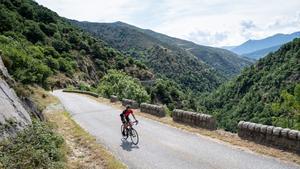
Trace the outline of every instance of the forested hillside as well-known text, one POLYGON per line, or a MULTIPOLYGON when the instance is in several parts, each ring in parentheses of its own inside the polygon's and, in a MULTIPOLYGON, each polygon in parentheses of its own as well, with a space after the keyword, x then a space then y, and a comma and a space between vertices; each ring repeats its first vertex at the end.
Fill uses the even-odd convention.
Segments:
POLYGON ((85 30, 104 40, 109 44, 118 49, 140 60, 150 67, 156 74, 161 75, 174 80, 185 88, 188 87, 188 88, 198 92, 211 91, 219 85, 225 79, 233 76, 240 72, 243 67, 251 64, 251 62, 241 58, 231 52, 225 50, 202 46, 197 45, 191 42, 186 41, 174 38, 148 30, 141 29, 121 22, 111 23, 97 23, 70 21, 74 24, 79 26, 85 30))
POLYGON ((134 99, 167 105, 170 109, 177 108, 196 110, 205 110, 215 115, 218 119, 220 127, 234 131, 238 120, 248 120, 268 124, 298 128, 299 121, 287 122, 287 117, 297 119, 298 115, 277 107, 285 102, 285 96, 296 95, 294 92, 296 84, 299 83, 299 39, 285 45, 277 52, 269 55, 254 65, 244 70, 242 74, 218 88, 223 81, 227 80, 225 76, 220 74, 221 69, 229 74, 234 73, 251 63, 223 50, 199 46, 190 42, 173 38, 147 30, 140 29, 123 23, 104 24, 71 21, 86 28, 89 32, 93 32, 97 37, 93 37, 89 34, 70 24, 68 20, 60 17, 55 13, 30 0, 16 1, 2 0, 0 6, 0 45, 1 55, 8 70, 20 84, 37 84, 46 88, 53 86, 64 87, 69 84, 78 85, 82 82, 94 85, 102 95, 117 94, 134 99), (198 59, 202 53, 213 60, 198 59), (201 93, 206 93, 213 91, 205 100, 201 93), (126 92, 122 92, 124 86, 120 83, 127 83, 126 92), (150 85, 142 85, 143 81, 152 81, 150 85), (119 86, 111 86, 116 80, 119 86), (108 71, 114 68, 118 71, 108 71), (223 60, 225 64, 218 64, 223 60), (228 63, 228 69, 224 67, 228 63))
POLYGON ((170 44, 181 47, 182 48, 188 51, 205 63, 217 70, 219 73, 228 78, 230 78, 240 73, 243 68, 248 66, 252 64, 254 60, 248 60, 247 58, 241 57, 234 53, 224 49, 211 47, 207 46, 199 45, 189 41, 176 38, 172 37, 162 34, 149 30, 139 29, 140 31, 144 32, 144 33, 156 38, 161 41, 165 43, 170 44))
MULTIPOLYGON (((48 89, 52 87, 62 88, 71 85, 77 86, 82 83, 88 84, 96 86, 100 80, 107 73, 109 69, 116 69, 135 79, 148 80, 153 78, 153 74, 149 71, 145 65, 128 56, 125 57, 122 53, 111 47, 98 38, 94 38, 65 21, 65 19, 60 17, 55 13, 31 0, 0 0, 0 56, 9 72, 14 77, 8 80, 0 76, 2 94, 1 103, 11 103, 11 108, 9 104, 0 106, 1 111, 0 136, 0 168, 70 168, 66 165, 72 162, 67 161, 68 154, 73 152, 72 147, 69 142, 64 141, 65 136, 59 135, 53 126, 58 125, 43 121, 45 116, 42 112, 51 101, 51 96, 41 88, 48 89), (28 113, 31 113, 31 118, 32 124, 30 123, 21 131, 21 123, 18 116, 27 118, 25 112, 20 110, 20 102, 10 95, 15 96, 13 91, 13 87, 24 105, 28 106, 28 113), (9 82, 10 87, 5 87, 5 80, 9 82), (4 102, 5 98, 9 101, 4 102), (38 113, 39 117, 34 113, 38 113)), ((0 75, 4 69, 1 64, 0 75)), ((63 112, 58 113, 64 117, 63 112)), ((78 126, 73 130, 79 130, 78 126)), ((76 167, 80 164, 76 162, 76 167)))
POLYGON ((124 57, 121 53, 107 45, 101 40, 94 38, 73 26, 60 17, 55 13, 39 5, 35 2, 30 0, 15 1, 5 0, 1 0, 0 9, 0 49, 4 62, 8 69, 15 79, 24 84, 37 84, 45 86, 53 85, 64 86, 67 84, 74 84, 83 81, 93 84, 97 82, 105 73, 109 69, 119 69, 141 79, 149 79, 153 76, 146 68, 143 64, 134 60, 130 57, 124 57))
POLYGON ((278 126, 300 129, 300 84, 300 39, 297 39, 292 42, 284 45, 276 52, 271 54, 260 60, 254 65, 244 70, 238 77, 222 86, 211 94, 203 103, 209 112, 215 115, 219 122, 220 126, 228 130, 235 131, 238 121, 241 120, 249 121, 278 126))

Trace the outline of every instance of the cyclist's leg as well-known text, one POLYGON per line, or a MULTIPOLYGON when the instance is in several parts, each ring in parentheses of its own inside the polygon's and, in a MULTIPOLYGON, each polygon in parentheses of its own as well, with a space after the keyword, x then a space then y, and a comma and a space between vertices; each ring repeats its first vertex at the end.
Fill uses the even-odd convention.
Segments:
POLYGON ((122 135, 125 136, 125 130, 127 127, 126 121, 123 113, 120 114, 120 115, 122 123, 123 123, 122 135))
POLYGON ((125 132, 128 137, 128 127, 132 127, 130 125, 130 120, 129 116, 125 116, 126 125, 125 130, 126 128, 126 132, 125 132))

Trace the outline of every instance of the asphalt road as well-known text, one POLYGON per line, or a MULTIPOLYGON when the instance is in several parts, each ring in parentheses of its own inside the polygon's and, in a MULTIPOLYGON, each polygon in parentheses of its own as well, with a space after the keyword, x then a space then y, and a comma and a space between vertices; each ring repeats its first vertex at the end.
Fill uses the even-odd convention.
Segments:
POLYGON ((284 162, 274 158, 264 156, 235 148, 229 145, 217 142, 209 138, 180 130, 149 119, 138 116, 139 125, 134 128, 139 132, 140 140, 139 144, 136 146, 130 143, 130 139, 127 141, 122 140, 120 129, 121 122, 119 115, 122 111, 107 105, 102 104, 84 96, 72 93, 65 93, 61 91, 54 91, 53 94, 59 98, 64 106, 71 114, 73 118, 77 123, 91 134, 96 137, 98 141, 106 147, 130 168, 135 169, 300 169, 300 165, 284 162))

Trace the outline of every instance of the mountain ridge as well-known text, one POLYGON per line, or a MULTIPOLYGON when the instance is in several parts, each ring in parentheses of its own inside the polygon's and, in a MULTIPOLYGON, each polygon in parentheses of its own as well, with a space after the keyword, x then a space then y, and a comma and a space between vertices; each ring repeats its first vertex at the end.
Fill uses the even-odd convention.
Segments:
POLYGON ((277 50, 276 46, 280 46, 286 43, 291 41, 295 38, 300 37, 300 30, 299 32, 295 32, 290 34, 286 34, 280 33, 261 39, 255 40, 251 40, 251 39, 234 48, 230 49, 231 51, 236 53, 240 55, 250 57, 256 52, 256 56, 261 50, 266 50, 258 56, 254 57, 251 58, 257 59, 260 58, 264 56, 270 52, 273 52, 277 50))
POLYGON ((119 49, 125 51, 123 47, 119 45, 121 44, 125 45, 121 41, 127 42, 126 45, 131 45, 139 50, 141 45, 145 48, 141 49, 144 50, 157 44, 167 47, 175 51, 181 51, 187 55, 192 56, 198 58, 202 62, 212 67, 225 77, 229 78, 239 73, 242 68, 251 64, 252 62, 237 55, 227 50, 211 47, 196 44, 196 43, 155 32, 149 29, 143 29, 120 21, 111 23, 83 22, 79 22, 72 19, 72 23, 95 35, 95 34, 104 39, 110 44, 119 49), (123 39, 123 34, 120 34, 120 30, 122 30, 124 34, 127 33, 127 38, 134 38, 129 36, 132 34, 137 34, 139 35, 134 37, 138 39, 131 41, 131 43, 123 39), (118 33, 118 36, 114 35, 118 33))

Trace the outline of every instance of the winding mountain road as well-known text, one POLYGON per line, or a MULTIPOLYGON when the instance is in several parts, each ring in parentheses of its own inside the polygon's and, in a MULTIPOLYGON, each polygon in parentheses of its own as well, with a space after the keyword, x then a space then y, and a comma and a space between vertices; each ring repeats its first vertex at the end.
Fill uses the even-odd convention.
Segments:
POLYGON ((146 118, 138 116, 139 121, 139 125, 135 127, 140 136, 140 143, 136 146, 131 144, 130 141, 125 141, 121 139, 120 128, 120 121, 119 114, 122 111, 107 105, 103 104, 84 96, 72 93, 65 93, 59 90, 52 93, 58 97, 64 106, 71 114, 73 118, 77 123, 91 134, 97 138, 97 141, 105 146, 117 157, 122 161, 131 169, 300 169, 298 165, 281 161, 277 159, 241 150, 228 145, 217 142, 209 138, 180 130, 146 118))

